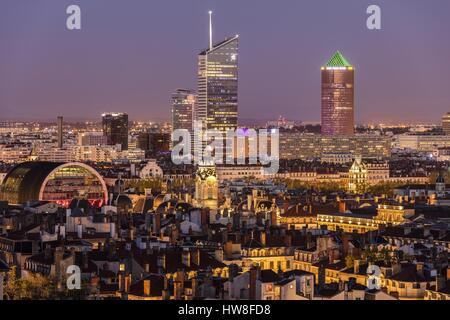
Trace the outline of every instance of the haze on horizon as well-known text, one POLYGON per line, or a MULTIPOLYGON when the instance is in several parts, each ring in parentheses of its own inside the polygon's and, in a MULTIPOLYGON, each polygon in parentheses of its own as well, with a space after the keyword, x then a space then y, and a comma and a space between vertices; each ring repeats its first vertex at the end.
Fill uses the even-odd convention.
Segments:
POLYGON ((126 111, 132 120, 170 119, 170 95, 177 88, 196 88, 197 54, 208 45, 208 10, 214 10, 214 38, 216 43, 228 36, 240 34, 240 73, 239 111, 241 119, 275 119, 281 115, 291 120, 320 121, 320 67, 339 49, 356 68, 356 123, 393 122, 438 123, 443 113, 450 111, 450 44, 448 40, 450 5, 449 0, 340 0, 208 0, 76 0, 2 0, 0 14, 0 120, 46 120, 61 115, 69 119, 98 119, 104 111, 126 111), (82 31, 68 31, 65 26, 66 7, 71 4, 79 4, 82 10, 82 31), (382 31, 371 31, 366 28, 366 9, 372 3, 382 7, 382 31))

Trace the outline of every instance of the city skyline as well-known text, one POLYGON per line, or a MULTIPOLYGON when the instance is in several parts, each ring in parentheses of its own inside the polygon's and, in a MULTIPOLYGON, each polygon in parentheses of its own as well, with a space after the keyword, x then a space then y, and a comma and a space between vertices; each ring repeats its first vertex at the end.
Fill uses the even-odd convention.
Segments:
POLYGON ((165 301, 161 311, 166 315, 211 319, 237 316, 274 317, 286 308, 276 301, 314 302, 343 301, 450 300, 450 89, 450 48, 446 10, 450 10, 449 0, 436 0, 432 6, 421 0, 255 0, 41 0, 37 1, 3 0, 0 15, 0 252, 0 304, 23 300, 95 301, 165 301))
POLYGON ((450 46, 437 41, 444 29, 433 16, 443 14, 450 5, 444 1, 425 12, 419 17, 423 4, 418 1, 380 1, 384 17, 382 30, 374 32, 365 29, 365 3, 350 1, 344 6, 325 1, 309 4, 307 13, 300 4, 287 1, 281 6, 263 1, 255 11, 252 3, 242 5, 238 14, 220 2, 209 2, 166 4, 156 0, 160 17, 148 9, 153 6, 141 1, 133 8, 123 8, 118 1, 108 1, 109 11, 100 10, 104 0, 91 3, 79 1, 83 14, 83 30, 72 33, 64 29, 64 11, 57 11, 68 4, 46 1, 37 10, 33 19, 29 19, 33 11, 20 4, 6 2, 4 12, 9 14, 1 20, 2 26, 15 26, 21 32, 12 37, 10 33, 0 32, 0 39, 7 49, 0 55, 0 63, 4 71, 0 77, 0 119, 5 120, 42 120, 53 119, 55 114, 63 115, 67 119, 98 119, 101 113, 110 111, 127 112, 132 120, 170 119, 170 94, 179 87, 196 89, 196 53, 208 45, 206 14, 210 8, 215 12, 215 39, 221 39, 232 34, 240 34, 240 58, 239 119, 273 120, 282 115, 292 120, 320 121, 320 78, 318 71, 333 51, 342 50, 357 69, 356 82, 355 123, 389 122, 412 122, 437 123, 450 106, 450 95, 445 88, 450 76, 445 61, 450 52, 450 46), (281 16, 282 10, 287 16, 276 25, 267 20, 269 14, 281 16), (141 19, 140 10, 150 15, 147 27, 140 19, 131 19, 135 13, 141 19), (110 23, 120 16, 125 20, 117 26, 110 23), (315 20, 319 14, 326 14, 320 25, 315 20), (169 14, 176 17, 175 22, 168 24, 169 14), (282 60, 273 58, 287 53, 288 57, 282 60), (250 25, 244 23, 250 16, 255 22, 250 25), (192 24, 192 28, 180 28, 183 23, 192 24), (27 41, 28 37, 43 40, 39 42, 27 41), (152 28, 158 23, 166 28, 152 28), (270 48, 263 43, 270 39, 270 48), (334 13, 324 13, 324 8, 334 13), (340 28, 330 28, 338 23, 340 28), (312 25, 314 32, 307 31, 312 25), (344 15, 347 19, 335 18, 344 15))

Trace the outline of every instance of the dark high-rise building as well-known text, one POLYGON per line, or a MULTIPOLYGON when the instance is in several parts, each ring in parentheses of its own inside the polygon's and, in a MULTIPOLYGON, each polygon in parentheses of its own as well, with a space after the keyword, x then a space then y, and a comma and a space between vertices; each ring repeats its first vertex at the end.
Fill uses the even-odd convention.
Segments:
POLYGON ((442 128, 444 132, 446 135, 450 135, 450 113, 446 113, 442 118, 442 128))
POLYGON ((239 39, 238 35, 213 45, 212 38, 212 27, 210 24, 210 44, 209 48, 201 52, 198 57, 198 102, 195 111, 195 119, 201 123, 203 129, 226 131, 231 129, 236 130, 238 123, 238 45, 239 39))
POLYGON ((154 158, 162 154, 170 152, 171 135, 168 133, 156 131, 150 131, 148 132, 140 133, 137 139, 137 147, 140 149, 145 151, 147 158, 154 158))
POLYGON ((108 145, 114 145, 119 144, 122 146, 122 150, 128 150, 128 114, 124 113, 104 113, 102 116, 102 120, 103 134, 107 137, 107 141, 108 145))
POLYGON ((149 154, 154 157, 156 155, 170 152, 171 135, 169 133, 159 132, 149 132, 149 154))
POLYGON ((334 56, 330 59, 326 65, 321 68, 322 76, 322 90, 321 101, 322 107, 321 114, 322 134, 330 136, 337 135, 354 135, 354 68, 338 50, 334 56))

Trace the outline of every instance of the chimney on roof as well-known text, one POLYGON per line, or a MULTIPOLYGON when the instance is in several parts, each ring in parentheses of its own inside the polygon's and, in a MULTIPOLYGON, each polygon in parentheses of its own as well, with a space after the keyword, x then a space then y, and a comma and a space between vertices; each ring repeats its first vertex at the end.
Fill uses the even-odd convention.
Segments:
POLYGON ((405 226, 404 229, 404 234, 405 236, 410 234, 412 230, 411 226, 405 226))
POLYGON ((118 286, 119 292, 123 292, 125 285, 125 278, 123 273, 121 272, 119 272, 118 277, 118 286))
POLYGON ((308 231, 306 235, 306 245, 308 250, 313 248, 314 246, 314 244, 312 240, 312 233, 308 231))
POLYGON ((170 298, 170 293, 169 289, 168 280, 166 276, 165 275, 163 280, 164 282, 164 286, 162 292, 162 299, 165 300, 169 300, 170 298))
POLYGON ((149 279, 145 279, 147 280, 143 280, 143 292, 144 296, 150 296, 151 290, 151 280, 149 279))
POLYGON ((150 243, 150 242, 149 238, 146 243, 146 254, 148 255, 152 255, 153 253, 153 249, 150 243))
POLYGON ((125 277, 125 284, 124 289, 125 293, 129 293, 130 288, 131 284, 131 274, 130 274, 126 276, 125 277))
POLYGON ((83 237, 83 226, 82 224, 78 224, 77 227, 77 235, 79 239, 82 239, 83 237))
POLYGON ((251 195, 247 195, 247 210, 249 210, 250 211, 252 207, 253 201, 253 196, 251 195))
POLYGON ((154 213, 153 216, 153 233, 157 236, 159 236, 161 231, 161 214, 159 213, 154 213))
POLYGON ((292 245, 292 232, 291 234, 290 232, 286 234, 285 239, 285 246, 287 247, 291 247, 292 245))
POLYGON ((224 230, 222 233, 222 242, 225 243, 228 241, 228 230, 224 230))
POLYGON ((416 265, 416 270, 418 275, 422 277, 424 277, 424 263, 422 262, 418 262, 416 265))
POLYGON ((252 266, 249 272, 249 299, 252 300, 257 300, 257 295, 256 297, 257 291, 257 286, 256 288, 257 282, 257 281, 260 277, 260 270, 259 266, 252 266))
POLYGON ((429 225, 425 225, 423 228, 423 231, 424 237, 429 237, 431 234, 430 226, 429 225))
POLYGON ((181 300, 182 293, 181 286, 181 282, 177 280, 178 281, 174 281, 174 299, 177 300, 181 300))
POLYGON ((348 255, 349 251, 349 236, 347 234, 343 234, 342 237, 342 248, 344 257, 346 257, 348 255))
POLYGON ((446 286, 446 279, 445 277, 441 275, 437 275, 436 278, 436 291, 439 291, 445 288, 446 286))
POLYGON ((198 293, 198 281, 197 277, 193 277, 191 281, 192 281, 192 298, 195 299, 197 297, 198 293))
POLYGON ((360 268, 361 260, 357 259, 355 259, 354 262, 354 274, 359 274, 360 270, 360 268))
POLYGON ((182 263, 189 268, 191 267, 191 253, 189 249, 187 250, 183 250, 182 255, 182 263))
POLYGON ((339 204, 339 213, 345 213, 347 211, 346 206, 346 202, 344 201, 340 201, 339 204))
POLYGON ((231 240, 227 241, 224 245, 224 250, 225 256, 227 259, 231 259, 232 258, 233 242, 231 240))
POLYGON ((260 241, 263 246, 266 246, 267 242, 267 236, 266 231, 261 231, 260 236, 260 241))
POLYGON ((166 268, 166 254, 164 253, 160 255, 158 255, 157 262, 157 266, 160 271, 158 272, 163 273, 166 268))
POLYGON ((272 210, 270 213, 270 226, 276 226, 277 224, 277 214, 276 210, 272 210))
POLYGON ((88 254, 87 252, 83 251, 82 256, 82 260, 83 268, 86 269, 89 267, 89 263, 88 254))
POLYGON ((201 225, 202 229, 204 232, 208 230, 209 226, 210 218, 210 212, 208 208, 202 208, 201 211, 201 225))
POLYGON ((192 253, 191 254, 192 259, 192 263, 198 266, 200 265, 201 259, 201 253, 200 249, 194 249, 192 253))
POLYGON ((57 281, 57 287, 60 289, 62 286, 62 276, 63 278, 62 269, 62 264, 64 253, 64 248, 62 247, 57 247, 55 250, 55 262, 54 260, 55 266, 55 270, 57 281))

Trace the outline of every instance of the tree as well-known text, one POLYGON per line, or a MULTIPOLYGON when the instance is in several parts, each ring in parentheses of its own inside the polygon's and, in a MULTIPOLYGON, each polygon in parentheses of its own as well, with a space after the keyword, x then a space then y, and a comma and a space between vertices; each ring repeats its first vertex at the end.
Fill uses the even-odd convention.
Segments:
POLYGON ((346 269, 347 268, 352 268, 354 266, 354 262, 355 260, 353 256, 351 255, 347 255, 345 258, 346 269))
POLYGON ((5 293, 8 300, 24 300, 53 299, 57 296, 57 292, 55 284, 49 278, 39 274, 34 274, 30 273, 27 278, 23 279, 17 277, 17 269, 14 265, 7 274, 6 279, 5 293))
POLYGON ((18 300, 25 299, 29 298, 29 292, 27 291, 27 287, 25 282, 17 277, 17 270, 16 266, 12 266, 8 272, 6 276, 5 294, 8 300, 18 300))

